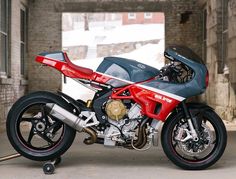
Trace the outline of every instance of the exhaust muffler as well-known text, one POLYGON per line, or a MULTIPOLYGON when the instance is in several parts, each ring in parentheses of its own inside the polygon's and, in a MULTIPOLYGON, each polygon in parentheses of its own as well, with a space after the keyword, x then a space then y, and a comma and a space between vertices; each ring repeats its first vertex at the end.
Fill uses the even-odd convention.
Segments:
POLYGON ((81 132, 84 130, 82 129, 86 127, 86 121, 85 121, 79 117, 68 111, 58 105, 54 103, 47 103, 46 106, 49 111, 49 115, 50 114, 56 118, 60 120, 64 123, 68 125, 78 131, 81 132))

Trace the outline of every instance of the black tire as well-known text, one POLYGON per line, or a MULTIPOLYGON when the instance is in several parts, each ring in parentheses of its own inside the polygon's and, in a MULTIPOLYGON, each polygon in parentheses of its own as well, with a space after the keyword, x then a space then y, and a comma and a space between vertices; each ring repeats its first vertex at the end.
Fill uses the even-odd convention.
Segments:
POLYGON ((204 120, 208 120, 208 124, 209 124, 213 125, 210 127, 214 128, 215 134, 214 133, 215 138, 211 145, 214 145, 207 155, 200 158, 197 156, 191 156, 187 157, 183 155, 180 155, 180 149, 177 142, 174 144, 175 139, 173 139, 175 134, 174 131, 179 122, 184 119, 184 116, 182 112, 179 113, 164 123, 161 136, 162 144, 163 149, 166 155, 173 163, 181 168, 189 170, 200 170, 205 169, 211 166, 217 162, 223 154, 227 143, 227 134, 226 129, 221 119, 215 112, 211 110, 208 110, 203 112, 200 116, 196 116, 199 122, 200 118, 204 118, 204 120))
POLYGON ((22 123, 26 118, 22 116, 26 113, 28 109, 33 108, 38 105, 44 109, 46 103, 55 103, 68 110, 71 110, 71 106, 59 96, 55 94, 49 92, 43 91, 38 91, 40 92, 35 92, 28 95, 22 97, 13 105, 8 114, 6 123, 7 135, 11 144, 15 150, 23 156, 29 159, 39 161, 45 161, 57 158, 64 154, 72 144, 76 135, 76 131, 70 127, 65 124, 54 118, 53 120, 46 114, 44 115, 48 117, 43 116, 39 118, 32 117, 26 119, 28 123, 32 123, 29 135, 30 135, 32 131, 32 137, 27 140, 23 137, 24 133, 20 128, 22 123), (50 130, 54 130, 53 126, 57 126, 57 129, 55 129, 55 136, 59 130, 61 135, 57 138, 57 141, 53 141, 53 137, 50 138, 47 136, 35 131, 36 130, 33 126, 34 123, 32 121, 36 119, 46 121, 45 118, 47 118, 47 122, 48 126, 45 125, 43 129, 42 128, 42 133, 51 127, 50 130), (38 140, 42 140, 46 138, 46 142, 48 143, 48 146, 44 146, 36 147, 31 143, 33 137, 39 134, 41 135, 34 137, 38 140), (49 123, 49 117, 51 121, 49 123))

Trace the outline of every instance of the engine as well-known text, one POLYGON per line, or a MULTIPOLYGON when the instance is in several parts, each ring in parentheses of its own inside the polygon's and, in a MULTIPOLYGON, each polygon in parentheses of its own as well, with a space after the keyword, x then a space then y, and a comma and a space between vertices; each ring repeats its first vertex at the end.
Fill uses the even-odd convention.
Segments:
POLYGON ((127 112, 126 107, 122 102, 121 100, 111 100, 107 102, 105 110, 107 114, 110 119, 118 121, 124 117, 127 112))
POLYGON ((140 118, 141 114, 141 108, 137 103, 133 104, 132 105, 128 111, 127 107, 123 104, 121 100, 111 100, 106 104, 106 108, 105 109, 108 116, 108 122, 110 123, 110 127, 106 128, 104 135, 104 145, 107 146, 114 146, 118 143, 125 143, 125 139, 131 139, 135 134, 135 130, 137 127, 139 123, 137 119, 138 118, 140 118))

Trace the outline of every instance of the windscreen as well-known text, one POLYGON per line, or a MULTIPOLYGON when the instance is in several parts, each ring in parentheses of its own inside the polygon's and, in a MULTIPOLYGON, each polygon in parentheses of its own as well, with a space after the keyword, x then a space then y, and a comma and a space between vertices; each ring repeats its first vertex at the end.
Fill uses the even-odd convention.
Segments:
POLYGON ((204 63, 200 57, 192 50, 189 48, 184 46, 174 45, 173 46, 169 46, 166 50, 167 52, 167 50, 171 50, 177 53, 177 54, 182 56, 188 59, 201 64, 205 64, 204 63))

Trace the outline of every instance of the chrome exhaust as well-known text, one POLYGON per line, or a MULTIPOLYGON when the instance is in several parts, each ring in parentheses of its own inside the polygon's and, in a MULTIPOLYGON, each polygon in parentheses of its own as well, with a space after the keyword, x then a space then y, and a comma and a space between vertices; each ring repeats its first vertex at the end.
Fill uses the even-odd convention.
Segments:
POLYGON ((78 131, 81 132, 83 131, 83 128, 93 125, 97 124, 98 122, 97 120, 91 124, 92 123, 88 123, 90 119, 94 118, 90 116, 88 117, 89 119, 84 120, 78 116, 77 116, 61 107, 58 105, 54 103, 47 103, 46 106, 49 111, 49 114, 53 116, 61 121, 66 124, 78 131))

